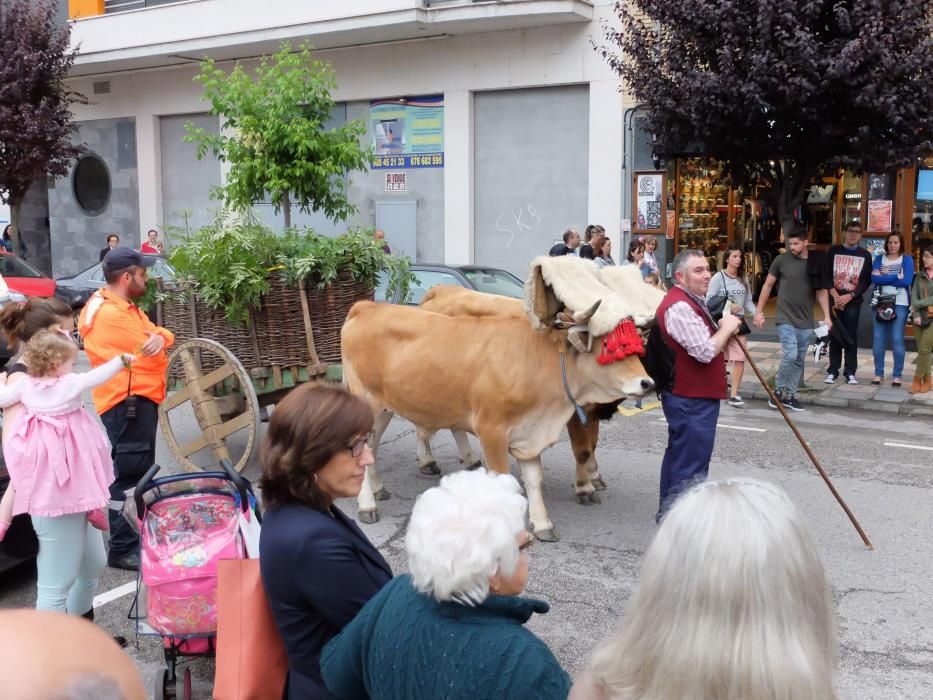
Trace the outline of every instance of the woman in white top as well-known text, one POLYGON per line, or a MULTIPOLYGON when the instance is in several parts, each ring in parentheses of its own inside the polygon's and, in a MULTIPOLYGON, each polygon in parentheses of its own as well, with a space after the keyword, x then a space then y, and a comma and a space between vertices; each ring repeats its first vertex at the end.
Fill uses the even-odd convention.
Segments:
POLYGON ((656 255, 656 251, 658 244, 658 240, 653 236, 649 236, 643 239, 644 245, 644 263, 649 267, 649 274, 659 275, 659 270, 656 255))
POLYGON ((884 322, 873 314, 873 354, 875 373, 871 385, 880 385, 884 376, 884 361, 887 348, 891 344, 894 362, 892 380, 892 387, 900 387, 906 352, 904 337, 910 302, 909 296, 914 274, 914 263, 912 257, 903 254, 903 242, 900 233, 892 233, 887 236, 884 246, 885 253, 875 258, 873 263, 872 280, 882 296, 895 296, 895 315, 893 319, 884 322))
MULTIPOLYGON (((712 276, 708 289, 707 302, 725 296, 732 303, 732 312, 739 316, 754 315, 756 310, 745 274, 745 259, 740 245, 729 245, 724 254, 725 269, 712 276)), ((727 362, 732 362, 731 385, 729 405, 739 408, 744 407, 744 402, 739 393, 741 380, 743 376, 745 356, 742 349, 747 344, 743 335, 731 338, 725 349, 725 358, 727 362)))

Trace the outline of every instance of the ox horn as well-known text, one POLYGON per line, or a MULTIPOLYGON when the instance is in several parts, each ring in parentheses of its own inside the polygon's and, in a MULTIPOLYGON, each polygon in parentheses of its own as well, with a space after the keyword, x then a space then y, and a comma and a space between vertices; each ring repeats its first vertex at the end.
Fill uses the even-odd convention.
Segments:
POLYGON ((592 336, 587 330, 585 326, 575 326, 569 330, 567 339, 576 350, 581 353, 588 353, 592 351, 592 336), (584 334, 586 337, 584 342, 584 334))
POLYGON ((601 304, 602 299, 598 299, 588 310, 573 313, 573 320, 575 324, 586 324, 595 313, 601 304))

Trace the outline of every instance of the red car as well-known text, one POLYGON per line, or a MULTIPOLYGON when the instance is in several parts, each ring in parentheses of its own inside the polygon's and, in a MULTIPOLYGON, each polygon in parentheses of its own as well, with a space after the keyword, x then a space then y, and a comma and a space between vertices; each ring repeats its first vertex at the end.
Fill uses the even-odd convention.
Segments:
POLYGON ((56 282, 20 258, 12 254, 0 251, 0 274, 11 292, 17 293, 29 297, 49 297, 54 296, 56 288, 56 282))

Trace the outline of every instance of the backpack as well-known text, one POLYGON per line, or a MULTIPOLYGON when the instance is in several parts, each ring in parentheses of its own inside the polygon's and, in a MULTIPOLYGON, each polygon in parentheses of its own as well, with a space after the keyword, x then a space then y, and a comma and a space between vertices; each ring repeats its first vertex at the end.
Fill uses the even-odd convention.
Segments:
POLYGON ((675 355, 673 351, 663 338, 659 324, 655 323, 649 333, 645 348, 645 354, 642 361, 644 368, 655 384, 655 389, 659 398, 663 391, 669 391, 673 389, 674 381, 675 355))

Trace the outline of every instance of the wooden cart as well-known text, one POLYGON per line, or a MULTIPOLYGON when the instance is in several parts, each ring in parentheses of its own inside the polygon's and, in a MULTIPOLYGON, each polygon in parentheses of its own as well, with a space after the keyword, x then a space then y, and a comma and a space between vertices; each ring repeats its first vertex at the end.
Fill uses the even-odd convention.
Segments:
POLYGON ((305 382, 319 380, 340 381, 340 328, 355 301, 373 298, 373 286, 353 280, 348 273, 341 273, 336 281, 322 288, 310 284, 302 288, 289 287, 276 278, 258 310, 251 312, 248 325, 234 326, 226 320, 222 309, 212 309, 193 294, 185 300, 173 294, 157 305, 158 323, 175 333, 175 344, 168 357, 168 395, 159 408, 160 428, 172 453, 185 470, 196 471, 202 468, 192 458, 206 449, 214 453, 208 464, 228 458, 240 472, 249 462, 258 445, 261 408, 279 402, 288 391, 305 382), (191 429, 192 413, 200 432, 191 429))

